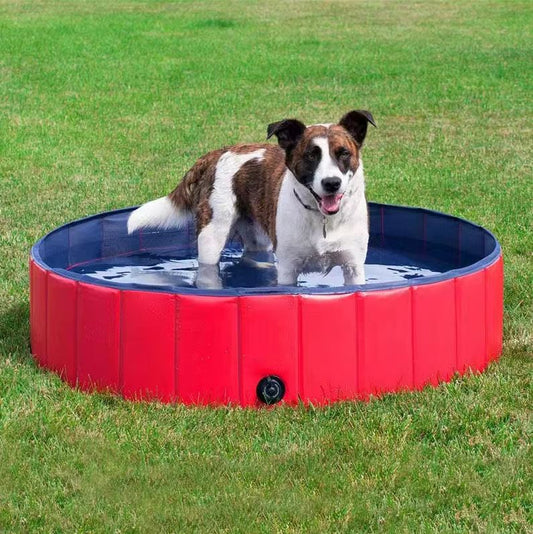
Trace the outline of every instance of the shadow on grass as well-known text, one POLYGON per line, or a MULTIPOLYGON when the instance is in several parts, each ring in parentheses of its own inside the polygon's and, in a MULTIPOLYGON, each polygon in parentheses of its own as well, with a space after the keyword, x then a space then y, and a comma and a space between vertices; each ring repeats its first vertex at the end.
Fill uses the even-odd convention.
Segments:
POLYGON ((15 357, 22 362, 28 362, 33 361, 30 352, 29 329, 29 302, 16 304, 0 314, 0 358, 5 358, 6 356, 15 357))

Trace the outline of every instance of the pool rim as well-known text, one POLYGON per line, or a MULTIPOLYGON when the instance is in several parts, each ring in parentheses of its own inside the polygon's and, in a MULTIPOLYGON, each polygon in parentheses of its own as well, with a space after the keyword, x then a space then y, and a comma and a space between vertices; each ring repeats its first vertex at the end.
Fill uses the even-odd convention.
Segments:
POLYGON ((43 260, 40 249, 44 242, 52 235, 74 225, 105 217, 107 215, 124 213, 136 209, 138 205, 102 212, 70 221, 54 229, 43 236, 31 247, 30 257, 39 267, 63 277, 79 282, 120 290, 153 292, 174 294, 206 296, 224 296, 295 295, 311 295, 315 294, 338 295, 361 292, 368 292, 432 284, 464 276, 478 272, 496 262, 501 255, 501 246, 495 235, 489 230, 482 226, 463 218, 427 208, 372 202, 367 202, 369 207, 381 207, 397 209, 443 217, 476 228, 492 239, 495 245, 492 251, 476 262, 466 266, 427 276, 394 281, 340 286, 322 287, 276 286, 272 287, 264 286, 249 288, 197 289, 199 288, 168 285, 155 285, 128 283, 124 284, 107 280, 103 280, 62 268, 52 267, 43 260))

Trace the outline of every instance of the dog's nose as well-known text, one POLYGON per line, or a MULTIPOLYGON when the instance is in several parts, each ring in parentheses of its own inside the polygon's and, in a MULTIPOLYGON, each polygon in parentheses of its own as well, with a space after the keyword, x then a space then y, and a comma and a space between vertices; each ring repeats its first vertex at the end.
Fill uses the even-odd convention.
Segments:
POLYGON ((323 188, 326 193, 332 194, 338 191, 341 185, 341 179, 337 177, 330 177, 322 179, 321 184, 323 188))

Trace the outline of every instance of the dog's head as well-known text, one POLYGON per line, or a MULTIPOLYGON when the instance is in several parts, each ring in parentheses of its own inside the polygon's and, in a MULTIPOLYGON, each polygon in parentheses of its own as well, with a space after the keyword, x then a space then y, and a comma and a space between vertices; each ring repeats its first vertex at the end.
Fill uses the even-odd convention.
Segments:
POLYGON ((341 200, 360 163, 360 151, 367 132, 368 123, 376 126, 371 112, 363 110, 355 110, 348 113, 342 117, 338 124, 314 125, 307 127, 297 119, 287 119, 268 125, 267 138, 275 135, 281 148, 285 150, 287 166, 299 182, 310 190, 317 202, 320 210, 324 215, 331 215, 338 212, 341 200))

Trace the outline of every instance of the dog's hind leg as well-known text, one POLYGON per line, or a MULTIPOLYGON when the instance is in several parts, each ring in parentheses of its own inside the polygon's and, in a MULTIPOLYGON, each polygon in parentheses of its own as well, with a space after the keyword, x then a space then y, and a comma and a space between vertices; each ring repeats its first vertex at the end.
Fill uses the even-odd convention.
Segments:
POLYGON ((272 251, 272 243, 270 239, 259 223, 249 218, 241 217, 236 223, 235 228, 242 240, 244 249, 244 253, 263 252, 263 251, 268 252, 272 251))
POLYGON ((229 236, 235 221, 234 217, 226 219, 220 219, 214 218, 198 232, 198 260, 200 264, 210 265, 214 265, 218 264, 223 249, 229 236))
POLYGON ((236 218, 236 210, 226 210, 222 211, 212 210, 212 218, 208 221, 205 216, 203 218, 201 212, 197 213, 198 245, 198 271, 195 283, 198 288, 215 290, 222 288, 222 281, 219 273, 219 269, 218 265, 222 251, 234 226, 236 218))
POLYGON ((199 263, 213 265, 219 262, 220 256, 228 237, 238 218, 237 208, 236 204, 237 200, 233 188, 233 180, 235 175, 246 162, 253 159, 261 158, 265 149, 243 154, 239 154, 227 151, 219 158, 216 168, 213 187, 210 195, 197 210, 198 246, 199 263))

